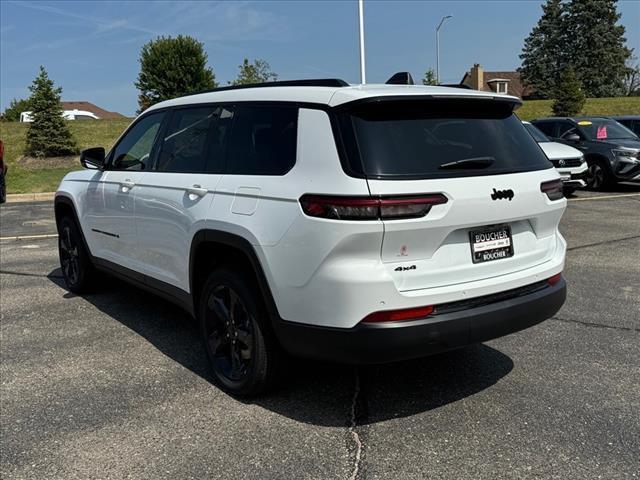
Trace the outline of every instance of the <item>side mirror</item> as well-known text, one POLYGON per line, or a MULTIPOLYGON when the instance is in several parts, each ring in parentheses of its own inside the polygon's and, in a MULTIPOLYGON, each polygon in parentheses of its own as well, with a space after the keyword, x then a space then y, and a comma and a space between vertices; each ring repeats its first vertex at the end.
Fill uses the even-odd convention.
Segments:
POLYGON ((563 138, 565 139, 565 140, 570 142, 575 143, 579 142, 581 139, 579 135, 575 133, 572 133, 563 138))
POLYGON ((82 166, 86 168, 93 169, 97 169, 102 170, 104 166, 105 158, 105 149, 102 147, 96 147, 88 149, 81 151, 80 161, 82 166))

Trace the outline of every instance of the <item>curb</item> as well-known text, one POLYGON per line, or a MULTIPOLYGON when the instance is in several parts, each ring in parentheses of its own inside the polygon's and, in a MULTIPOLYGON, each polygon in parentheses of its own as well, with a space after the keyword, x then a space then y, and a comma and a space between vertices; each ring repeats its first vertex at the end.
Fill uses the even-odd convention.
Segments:
POLYGON ((53 201, 55 196, 55 192, 48 192, 44 193, 36 193, 14 194, 6 194, 6 203, 18 203, 40 201, 53 201))

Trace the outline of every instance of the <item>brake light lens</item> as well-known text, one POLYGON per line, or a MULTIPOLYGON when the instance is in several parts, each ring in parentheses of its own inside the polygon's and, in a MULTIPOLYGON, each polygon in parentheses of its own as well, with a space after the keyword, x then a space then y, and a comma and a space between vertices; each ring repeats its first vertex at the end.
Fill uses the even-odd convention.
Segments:
POLYGON ((547 281, 550 286, 553 286, 557 284, 562 278, 562 273, 559 273, 549 278, 547 281))
POLYGON ((434 306, 423 306, 425 307, 420 307, 398 310, 381 311, 372 313, 363 319, 361 323, 371 323, 390 322, 412 320, 422 319, 432 314, 434 310, 434 306))
POLYGON ((547 197, 551 200, 558 200, 564 198, 563 192, 562 179, 558 179, 556 180, 548 181, 541 183, 540 188, 541 192, 546 193, 547 197))
POLYGON ((377 198, 367 197, 345 197, 310 195, 305 195, 300 198, 300 203, 304 213, 309 216, 337 220, 364 220, 418 218, 426 215, 434 205, 447 203, 448 199, 442 194, 430 194, 417 196, 397 197, 381 197, 377 198))

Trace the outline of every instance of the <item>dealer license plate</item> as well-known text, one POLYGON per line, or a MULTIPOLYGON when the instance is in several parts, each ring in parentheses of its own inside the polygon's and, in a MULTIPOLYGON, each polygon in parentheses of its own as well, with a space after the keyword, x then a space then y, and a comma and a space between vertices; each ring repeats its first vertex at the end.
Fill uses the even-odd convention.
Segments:
POLYGON ((473 263, 479 263, 511 257, 514 255, 513 244, 510 225, 499 225, 477 230, 473 230, 469 232, 472 257, 473 263))

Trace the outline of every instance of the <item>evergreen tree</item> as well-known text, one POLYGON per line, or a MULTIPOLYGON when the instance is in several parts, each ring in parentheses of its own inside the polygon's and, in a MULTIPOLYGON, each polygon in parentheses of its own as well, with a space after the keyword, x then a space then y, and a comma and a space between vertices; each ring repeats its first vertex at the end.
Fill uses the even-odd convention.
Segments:
POLYGON ((3 121, 16 122, 20 120, 20 114, 26 111, 30 111, 29 99, 17 99, 13 98, 9 105, 2 114, 1 118, 3 121))
POLYGON ((574 116, 581 112, 586 100, 585 95, 581 87, 581 84, 577 77, 575 72, 572 67, 568 67, 561 73, 560 81, 555 96, 555 100, 552 106, 552 109, 555 116, 574 116))
POLYGON ((429 85, 433 86, 438 84, 437 83, 436 76, 434 70, 430 67, 425 73, 425 74, 422 80, 423 85, 429 85))
POLYGON ((576 74, 582 83, 585 94, 590 97, 606 97, 624 94, 624 82, 627 71, 626 62, 631 57, 632 51, 626 47, 625 26, 617 25, 620 15, 617 11, 616 0, 571 0, 566 7, 565 37, 571 62, 576 74))
POLYGON ((548 0, 542 7, 543 13, 537 24, 525 40, 521 56, 522 64, 518 70, 524 84, 535 88, 537 95, 541 98, 550 98, 558 85, 560 75, 566 62, 565 58, 566 52, 564 48, 563 29, 563 9, 562 0, 548 0))
POLYGON ((169 37, 160 37, 145 44, 142 48, 139 60, 141 67, 135 86, 140 92, 138 97, 139 111, 143 111, 154 104, 165 100, 217 87, 212 69, 207 67, 207 55, 204 50, 203 44, 192 37, 179 35, 175 38, 169 37))
POLYGON ((28 101, 32 112, 31 116, 33 120, 29 125, 29 129, 27 133, 25 154, 31 156, 42 157, 72 155, 78 153, 78 148, 62 115, 63 111, 60 102, 61 87, 55 88, 54 83, 50 78, 42 65, 39 74, 29 88, 32 94, 28 101))
POLYGON ((239 67, 239 72, 237 77, 233 82, 229 82, 233 85, 242 85, 277 81, 278 75, 271 71, 271 67, 267 61, 260 59, 255 59, 251 64, 246 57, 239 67))

